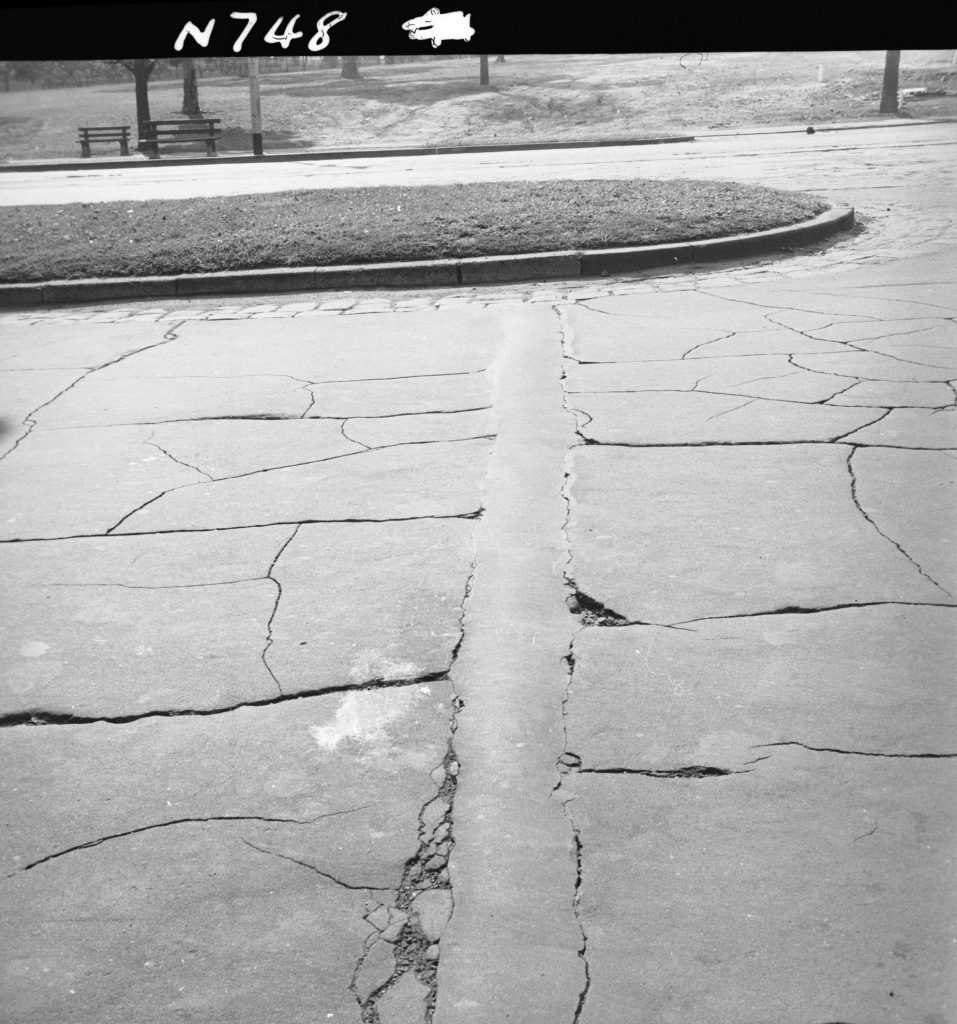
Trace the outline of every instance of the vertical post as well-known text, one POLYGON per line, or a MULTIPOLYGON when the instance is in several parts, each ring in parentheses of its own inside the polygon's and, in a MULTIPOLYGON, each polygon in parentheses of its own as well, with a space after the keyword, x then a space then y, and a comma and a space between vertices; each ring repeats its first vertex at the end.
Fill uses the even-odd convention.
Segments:
POLYGON ((257 57, 248 57, 248 73, 250 97, 252 145, 254 155, 258 156, 263 155, 262 126, 259 86, 259 66, 257 57))
POLYGON ((885 54, 885 61, 882 94, 879 110, 880 113, 899 113, 899 76, 900 50, 888 50, 885 54))

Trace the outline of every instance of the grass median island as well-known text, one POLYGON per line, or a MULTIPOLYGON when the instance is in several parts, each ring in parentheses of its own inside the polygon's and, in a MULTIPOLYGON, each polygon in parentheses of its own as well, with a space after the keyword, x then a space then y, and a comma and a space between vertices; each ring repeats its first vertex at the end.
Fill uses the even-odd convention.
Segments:
POLYGON ((698 181, 561 181, 542 183, 514 182, 425 187, 319 190, 182 200, 0 208, 0 233, 5 241, 0 256, 0 282, 16 283, 63 279, 137 276, 465 257, 660 244, 754 232, 806 220, 828 209, 828 204, 814 196, 724 182, 698 181))

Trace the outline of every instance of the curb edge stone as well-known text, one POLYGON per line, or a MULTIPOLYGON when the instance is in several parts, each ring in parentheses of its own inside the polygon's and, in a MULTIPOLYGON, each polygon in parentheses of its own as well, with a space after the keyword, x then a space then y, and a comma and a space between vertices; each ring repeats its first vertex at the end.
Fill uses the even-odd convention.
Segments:
POLYGON ((183 275, 0 284, 0 308, 98 300, 305 291, 319 291, 379 288, 456 286, 599 276, 699 262, 745 257, 809 244, 854 226, 854 207, 838 207, 803 222, 746 235, 652 246, 479 257, 456 260, 436 260, 299 268, 278 268, 183 275))

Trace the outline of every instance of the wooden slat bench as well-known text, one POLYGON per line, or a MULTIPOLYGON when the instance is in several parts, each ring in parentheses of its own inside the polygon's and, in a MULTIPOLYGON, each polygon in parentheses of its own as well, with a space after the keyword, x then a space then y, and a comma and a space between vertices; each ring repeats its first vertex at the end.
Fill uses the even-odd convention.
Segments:
POLYGON ((119 142, 121 155, 130 156, 129 143, 130 125, 124 126, 79 126, 79 140, 81 147, 81 156, 85 158, 91 157, 90 145, 94 142, 119 142))
POLYGON ((159 145, 182 143, 203 142, 206 146, 207 156, 216 156, 216 142, 221 136, 221 131, 217 126, 221 123, 221 119, 191 119, 187 120, 152 120, 143 122, 140 129, 140 140, 144 150, 151 159, 159 159, 159 145))

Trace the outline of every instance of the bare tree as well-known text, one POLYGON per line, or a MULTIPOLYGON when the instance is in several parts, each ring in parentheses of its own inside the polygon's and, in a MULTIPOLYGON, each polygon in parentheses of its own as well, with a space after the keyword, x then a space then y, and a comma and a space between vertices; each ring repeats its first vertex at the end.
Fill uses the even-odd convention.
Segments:
POLYGON ((202 113, 199 102, 198 92, 197 69, 195 58, 182 58, 183 86, 183 100, 182 113, 190 117, 199 117, 202 113))
POLYGON ((133 75, 135 86, 136 107, 138 130, 138 149, 143 150, 146 144, 143 138, 143 128, 144 122, 151 120, 148 93, 148 81, 158 61, 154 59, 117 60, 116 62, 133 75))
POLYGON ((342 64, 341 77, 349 79, 358 79, 360 75, 358 68, 358 58, 355 56, 350 56, 342 55, 342 64))
POLYGON ((879 113, 899 113, 899 69, 901 50, 887 50, 885 56, 885 61, 882 92, 879 113))

